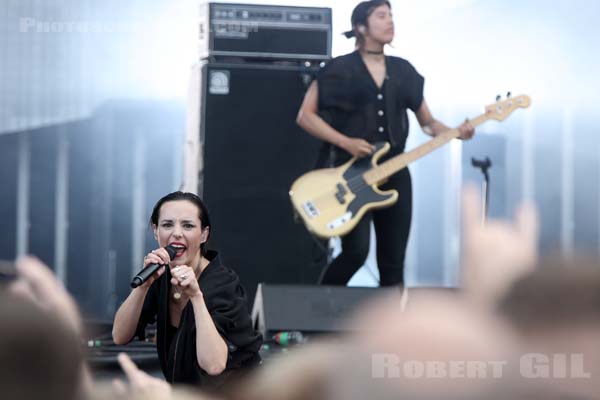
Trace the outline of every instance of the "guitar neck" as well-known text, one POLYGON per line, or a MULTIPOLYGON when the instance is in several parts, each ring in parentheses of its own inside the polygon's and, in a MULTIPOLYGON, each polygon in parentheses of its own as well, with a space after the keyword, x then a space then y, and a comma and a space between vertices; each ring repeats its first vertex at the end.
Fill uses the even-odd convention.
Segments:
MULTIPOLYGON (((460 136, 458 129, 451 129, 436 136, 429 141, 408 152, 403 153, 392 158, 372 169, 364 173, 363 176, 367 184, 372 185, 380 182, 402 169, 412 162, 420 158, 442 146, 451 140, 460 136)), ((470 121, 473 126, 477 126, 488 120, 487 114, 482 114, 470 121)))

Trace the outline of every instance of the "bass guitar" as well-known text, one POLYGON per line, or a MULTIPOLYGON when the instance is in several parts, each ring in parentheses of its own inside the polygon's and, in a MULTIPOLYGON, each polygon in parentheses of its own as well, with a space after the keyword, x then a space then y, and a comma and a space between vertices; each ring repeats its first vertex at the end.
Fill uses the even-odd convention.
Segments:
MULTIPOLYGON (((399 198, 396 190, 381 191, 378 186, 390 176, 404 168, 409 164, 442 146, 451 140, 459 137, 458 129, 451 129, 410 151, 398 155, 380 164, 377 161, 390 150, 390 145, 385 142, 376 143, 372 157, 353 158, 339 167, 314 170, 303 175, 294 181, 289 193, 295 211, 305 224, 309 231, 322 238, 346 235, 353 229, 367 211, 392 205, 399 198)), ((477 126, 488 120, 504 121, 516 108, 527 108, 531 101, 527 95, 520 95, 486 106, 484 113, 470 120, 472 126, 477 126)))

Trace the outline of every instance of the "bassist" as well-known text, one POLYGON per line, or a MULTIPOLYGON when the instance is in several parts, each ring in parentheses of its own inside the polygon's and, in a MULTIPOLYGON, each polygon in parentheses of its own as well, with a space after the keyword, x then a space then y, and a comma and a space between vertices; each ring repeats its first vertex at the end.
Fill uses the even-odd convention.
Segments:
MULTIPOLYGON (((359 3, 354 9, 351 17, 352 29, 344 34, 349 38, 355 37, 357 47, 354 52, 331 60, 308 89, 298 114, 297 123, 312 135, 324 141, 319 158, 319 168, 341 165, 353 156, 364 157, 373 153, 375 142, 386 141, 392 145, 392 149, 382 161, 403 152, 409 129, 407 109, 413 111, 424 132, 432 136, 451 129, 433 117, 423 97, 424 79, 407 60, 384 55, 384 47, 394 39, 394 27, 389 0, 372 0, 359 3)), ((381 190, 396 189, 400 195, 398 201, 390 207, 369 212, 356 226, 353 230, 342 238, 342 252, 322 274, 319 283, 329 285, 345 285, 364 262, 368 254, 370 238, 370 221, 374 224, 377 248, 377 260, 381 286, 403 284, 404 259, 410 227, 412 206, 411 179, 406 167, 383 184, 381 190)), ((458 128, 461 139, 470 139, 474 133, 474 127, 467 121, 458 128)))

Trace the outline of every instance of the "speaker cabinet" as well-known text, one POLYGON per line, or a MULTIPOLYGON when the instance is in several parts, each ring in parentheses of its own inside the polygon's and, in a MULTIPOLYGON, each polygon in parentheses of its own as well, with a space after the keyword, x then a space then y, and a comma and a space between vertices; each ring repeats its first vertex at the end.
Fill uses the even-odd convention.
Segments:
POLYGON ((320 143, 296 124, 296 116, 307 88, 315 71, 304 67, 274 65, 207 63, 202 68, 201 133, 203 167, 199 190, 210 211, 213 226, 209 247, 220 251, 224 262, 238 273, 251 301, 258 282, 279 283, 315 283, 326 259, 322 245, 311 237, 303 225, 295 221, 288 193, 292 182, 302 174, 314 168, 320 143))
POLYGON ((401 295, 401 288, 374 288, 330 286, 286 285, 270 285, 261 283, 258 287, 252 311, 252 318, 255 328, 261 332, 266 340, 279 331, 290 331, 297 330, 306 333, 330 333, 343 331, 345 319, 349 317, 362 304, 376 295, 382 295, 396 291, 401 295))

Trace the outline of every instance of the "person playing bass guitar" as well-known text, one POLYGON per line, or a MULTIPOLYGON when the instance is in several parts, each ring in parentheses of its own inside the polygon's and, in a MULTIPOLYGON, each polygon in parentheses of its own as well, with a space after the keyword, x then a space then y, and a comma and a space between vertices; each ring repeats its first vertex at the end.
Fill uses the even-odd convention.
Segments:
MULTIPOLYGON (((372 0, 359 3, 352 12, 351 20, 352 28, 344 36, 356 39, 356 50, 349 54, 332 59, 320 72, 308 89, 298 114, 297 123, 310 134, 324 141, 319 157, 318 168, 339 166, 354 156, 363 157, 371 154, 375 148, 373 143, 387 141, 393 148, 381 161, 403 152, 409 129, 407 109, 413 111, 424 132, 433 137, 451 128, 433 117, 423 96, 424 79, 409 62, 401 58, 384 55, 384 47, 394 39, 394 28, 390 2, 386 0, 372 0)), ((342 253, 323 272, 318 283, 329 285, 345 285, 364 262, 368 254, 370 238, 370 222, 374 225, 377 247, 377 260, 381 286, 402 285, 403 281, 404 260, 411 222, 412 204, 411 180, 408 168, 404 168, 382 185, 382 190, 395 189, 400 193, 398 201, 390 207, 374 210, 366 214, 351 232, 342 237, 342 253)), ((458 127, 461 139, 470 139, 474 134, 474 126, 466 121, 458 127)))

